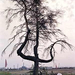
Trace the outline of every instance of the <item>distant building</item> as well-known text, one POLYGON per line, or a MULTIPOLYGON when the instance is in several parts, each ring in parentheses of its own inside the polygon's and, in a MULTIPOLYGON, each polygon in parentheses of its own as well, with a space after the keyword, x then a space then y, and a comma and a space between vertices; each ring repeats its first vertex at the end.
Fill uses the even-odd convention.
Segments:
POLYGON ((4 71, 5 69, 5 67, 1 68, 0 67, 0 71, 4 71))
POLYGON ((52 69, 52 67, 46 67, 46 69, 52 69))
POLYGON ((28 68, 24 66, 23 66, 18 69, 20 70, 28 70, 28 68))

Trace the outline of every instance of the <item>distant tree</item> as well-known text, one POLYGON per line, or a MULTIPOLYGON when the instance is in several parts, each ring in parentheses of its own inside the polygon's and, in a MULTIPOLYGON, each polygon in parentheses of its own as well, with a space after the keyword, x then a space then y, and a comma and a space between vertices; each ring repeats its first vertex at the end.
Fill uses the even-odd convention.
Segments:
POLYGON ((53 47, 57 44, 61 45, 62 48, 65 48, 67 44, 71 49, 71 45, 64 40, 63 38, 63 41, 60 37, 60 35, 64 36, 64 35, 61 31, 61 30, 57 28, 57 23, 58 23, 56 18, 59 17, 60 13, 60 11, 58 11, 50 10, 43 6, 43 0, 12 0, 10 1, 14 2, 15 8, 9 8, 5 10, 7 13, 6 17, 8 18, 8 22, 7 20, 8 25, 7 28, 9 28, 10 24, 14 19, 14 18, 18 17, 20 19, 21 23, 18 25, 14 26, 13 31, 16 31, 16 34, 11 38, 11 42, 9 44, 3 51, 4 54, 5 51, 12 42, 16 40, 14 39, 18 39, 16 38, 18 35, 19 39, 19 42, 15 44, 12 51, 9 56, 13 54, 12 53, 16 50, 17 50, 17 54, 24 59, 26 59, 34 62, 34 66, 33 75, 38 75, 38 70, 39 62, 42 63, 47 63, 52 61, 54 57, 55 51, 55 47, 53 47), (43 50, 45 54, 47 50, 48 52, 49 50, 50 56, 51 58, 49 60, 45 60, 40 58, 38 52, 40 48, 43 43, 47 43, 49 40, 51 44, 46 48, 43 50), (26 54, 29 50, 33 50, 34 56, 26 55, 26 54), (21 51, 24 50, 24 53, 21 51))

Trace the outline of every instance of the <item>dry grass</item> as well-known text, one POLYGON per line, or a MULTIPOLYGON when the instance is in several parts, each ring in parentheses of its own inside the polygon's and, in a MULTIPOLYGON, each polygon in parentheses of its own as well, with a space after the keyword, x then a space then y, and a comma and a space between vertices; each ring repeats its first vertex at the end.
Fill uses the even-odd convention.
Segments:
POLYGON ((30 71, 26 70, 14 70, 12 71, 8 71, 13 75, 20 75, 25 74, 30 71))
POLYGON ((53 71, 53 73, 57 73, 68 74, 75 74, 75 69, 51 69, 53 70, 48 70, 48 73, 52 73, 50 72, 53 71))
MULTIPOLYGON (((50 70, 46 70, 47 74, 49 74, 50 75, 53 70, 54 75, 56 73, 62 73, 64 75, 75 75, 75 69, 52 69, 50 70)), ((0 72, 0 75, 8 75, 7 73, 9 73, 9 75, 26 75, 30 75, 27 73, 31 70, 12 70, 8 72, 0 72)), ((43 72, 43 71, 42 70, 42 72, 43 72)))

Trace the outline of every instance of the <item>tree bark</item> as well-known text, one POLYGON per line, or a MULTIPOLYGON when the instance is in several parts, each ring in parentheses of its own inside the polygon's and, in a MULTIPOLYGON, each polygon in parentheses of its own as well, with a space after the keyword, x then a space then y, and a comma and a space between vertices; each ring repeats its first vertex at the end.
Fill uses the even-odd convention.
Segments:
POLYGON ((38 61, 37 59, 34 63, 33 75, 38 75, 38 64, 39 66, 38 61))
POLYGON ((37 4, 35 5, 36 9, 36 13, 35 11, 36 15, 36 45, 34 47, 34 53, 36 61, 35 59, 34 64, 34 68, 33 75, 38 75, 38 67, 39 63, 38 58, 38 52, 39 40, 39 31, 38 20, 38 16, 37 12, 38 12, 37 4))

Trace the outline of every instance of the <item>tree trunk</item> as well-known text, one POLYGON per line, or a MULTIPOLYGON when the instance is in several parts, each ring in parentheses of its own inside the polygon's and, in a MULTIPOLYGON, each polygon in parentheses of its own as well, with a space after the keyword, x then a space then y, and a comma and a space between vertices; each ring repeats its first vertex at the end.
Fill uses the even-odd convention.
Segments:
POLYGON ((38 58, 38 52, 39 40, 39 32, 38 19, 38 11, 37 4, 35 5, 36 9, 36 13, 35 11, 36 17, 36 45, 34 47, 34 53, 35 57, 34 66, 33 75, 38 75, 38 67, 39 63, 38 58))
POLYGON ((34 64, 33 75, 38 75, 38 67, 39 63, 38 58, 37 47, 38 49, 38 45, 37 43, 35 47, 34 45, 34 51, 35 59, 34 64))
POLYGON ((34 61, 34 66, 33 75, 38 75, 38 61, 36 61, 35 63, 34 61))

